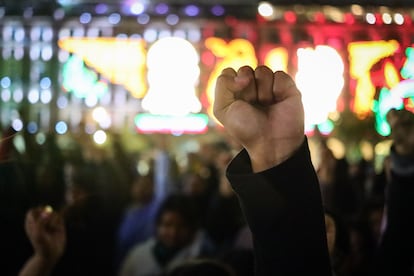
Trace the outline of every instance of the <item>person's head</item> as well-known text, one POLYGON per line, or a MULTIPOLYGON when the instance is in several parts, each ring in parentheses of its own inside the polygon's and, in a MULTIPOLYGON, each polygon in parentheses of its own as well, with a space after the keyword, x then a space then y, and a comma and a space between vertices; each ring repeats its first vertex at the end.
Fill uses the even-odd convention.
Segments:
POLYGON ((147 175, 140 175, 135 177, 132 184, 131 189, 131 201, 143 204, 150 202, 150 201, 153 197, 154 191, 154 181, 152 173, 147 175))
POLYGON ((174 268, 172 271, 167 274, 167 276, 213 276, 211 275, 218 276, 235 276, 235 274, 231 267, 221 262, 213 260, 207 259, 201 259, 197 260, 191 260, 183 263, 174 268))
POLYGON ((171 248, 180 248, 186 246, 192 241, 199 226, 199 219, 194 203, 191 198, 183 195, 172 195, 165 199, 158 212, 156 219, 156 236, 159 242, 160 242, 165 246, 171 248))
POLYGON ((70 166, 70 169, 67 170, 68 176, 68 181, 66 189, 66 200, 69 205, 84 199, 90 195, 97 193, 98 188, 96 176, 96 167, 91 164, 83 164, 80 166, 70 166))
POLYGON ((404 109, 400 110, 392 109, 387 113, 386 117, 391 129, 391 136, 395 143, 398 144, 406 145, 408 141, 412 141, 414 137, 414 113, 404 109))

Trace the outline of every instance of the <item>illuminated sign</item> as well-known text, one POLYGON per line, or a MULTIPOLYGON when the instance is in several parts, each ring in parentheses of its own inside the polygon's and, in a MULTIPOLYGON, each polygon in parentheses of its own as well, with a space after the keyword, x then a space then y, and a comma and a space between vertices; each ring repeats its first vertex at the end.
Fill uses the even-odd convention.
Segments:
POLYGON ((108 92, 108 84, 105 82, 99 79, 97 74, 93 71, 87 68, 86 67, 82 59, 75 55, 70 57, 63 67, 62 72, 63 76, 63 80, 62 87, 67 91, 73 92, 76 97, 81 98, 85 98, 93 96, 99 99, 106 93, 108 92))
POLYGON ((305 131, 312 131, 315 125, 320 125, 325 134, 330 129, 325 126, 332 126, 332 122, 326 122, 330 113, 337 110, 337 101, 339 96, 342 91, 344 84, 344 63, 341 57, 336 50, 328 46, 318 46, 314 49, 310 48, 301 48, 297 50, 298 60, 298 71, 296 75, 296 81, 298 89, 301 91, 305 114, 305 131))
POLYGON ((87 65, 95 70, 114 84, 124 85, 127 90, 136 98, 142 98, 147 89, 145 79, 146 53, 145 42, 140 39, 131 39, 109 38, 100 37, 98 38, 65 38, 58 41, 59 47, 80 57, 87 65))
MULTIPOLYGON (((134 96, 142 99, 142 108, 153 115, 163 115, 153 117, 165 130, 165 116, 174 117, 168 122, 176 123, 177 116, 197 115, 203 105, 208 115, 213 118, 212 107, 216 79, 227 66, 237 69, 245 65, 255 67, 259 64, 266 64, 274 70, 287 71, 293 65, 297 66, 296 80, 298 87, 302 93, 306 120, 306 131, 312 131, 315 126, 324 134, 329 134, 334 126, 334 122, 329 120, 330 113, 336 111, 338 101, 344 86, 344 61, 338 51, 333 47, 322 45, 311 48, 300 48, 295 52, 298 57, 288 57, 293 52, 279 45, 262 45, 259 57, 252 42, 239 38, 227 41, 221 38, 209 37, 204 42, 205 51, 201 54, 205 76, 200 76, 200 57, 195 47, 189 41, 175 37, 169 37, 158 40, 146 49, 142 40, 106 38, 89 39, 83 38, 72 38, 59 41, 59 46, 73 54, 63 67, 69 73, 64 73, 64 88, 76 92, 79 97, 84 97, 88 91, 96 91, 103 94, 106 90, 104 82, 85 65, 99 73, 113 83, 122 85, 134 96), (293 59, 298 64, 292 64, 293 59), (196 95, 199 90, 202 95, 196 95)), ((401 46, 397 41, 390 41, 369 41, 348 43, 350 109, 362 119, 375 113, 378 133, 385 136, 389 134, 389 127, 384 119, 390 108, 403 108, 414 111, 413 96, 414 92, 414 48, 407 48, 403 63, 394 56, 402 51, 401 46)), ((148 126, 149 116, 145 120, 148 126)))
POLYGON ((208 123, 208 116, 204 114, 190 114, 183 116, 154 115, 154 114, 138 114, 135 118, 135 125, 138 132, 143 133, 161 133, 179 135, 186 133, 193 134, 198 134, 203 133, 207 131, 208 123))
POLYGON ((153 114, 166 115, 170 115, 174 116, 200 112, 201 108, 201 104, 196 94, 196 86, 198 83, 200 71, 199 65, 199 54, 191 43, 181 38, 173 37, 167 37, 157 41, 149 48, 147 58, 147 77, 149 89, 142 101, 142 107, 146 110, 153 114))
POLYGON ((245 65, 248 65, 254 68, 256 67, 258 63, 254 47, 251 42, 245 39, 235 39, 228 42, 220 38, 210 37, 205 40, 205 46, 213 53, 217 60, 208 80, 206 91, 207 97, 210 104, 207 112, 213 119, 214 117, 212 110, 212 104, 214 100, 214 93, 216 80, 224 69, 228 67, 234 68, 236 70, 245 65))

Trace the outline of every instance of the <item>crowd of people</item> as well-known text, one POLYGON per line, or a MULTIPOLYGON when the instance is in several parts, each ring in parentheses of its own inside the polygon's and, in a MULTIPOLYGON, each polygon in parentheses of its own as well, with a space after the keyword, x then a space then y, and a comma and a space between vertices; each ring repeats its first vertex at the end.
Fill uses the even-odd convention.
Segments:
POLYGON ((1 244, 6 257, 2 259, 2 275, 118 275, 122 276, 203 275, 326 275, 345 276, 374 275, 414 276, 414 114, 404 110, 391 110, 387 117, 392 129, 393 146, 382 173, 375 173, 370 162, 364 160, 357 164, 349 164, 346 159, 337 159, 326 145, 320 152, 320 166, 313 166, 307 139, 303 131, 304 116, 300 92, 287 74, 261 66, 255 69, 245 66, 236 71, 230 68, 225 69, 217 80, 214 113, 232 140, 209 144, 188 155, 186 167, 178 168, 174 157, 165 144, 154 152, 149 168, 144 175, 136 170, 137 157, 128 156, 118 144, 112 156, 98 160, 88 160, 79 149, 76 154, 62 155, 52 136, 31 155, 39 158, 28 163, 27 158, 14 150, 12 129, 4 131, 0 146, 0 196, 2 227, 1 244))

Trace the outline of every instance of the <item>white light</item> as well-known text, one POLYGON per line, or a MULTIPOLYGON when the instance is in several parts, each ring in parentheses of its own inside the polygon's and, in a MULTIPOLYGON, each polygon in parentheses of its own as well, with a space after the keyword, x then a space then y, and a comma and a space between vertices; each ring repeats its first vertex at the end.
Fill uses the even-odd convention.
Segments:
POLYGON ((64 96, 60 96, 57 101, 57 105, 59 109, 63 109, 67 107, 68 103, 68 99, 64 96))
POLYGON ((139 2, 135 2, 131 7, 131 12, 136 15, 138 15, 144 12, 145 8, 144 4, 139 2))
POLYGON ((18 28, 15 30, 14 37, 15 41, 16 41, 20 42, 24 40, 25 34, 25 32, 23 28, 18 28))
POLYGON ((100 107, 98 107, 94 109, 92 113, 92 117, 95 121, 99 123, 105 121, 109 118, 109 114, 108 113, 105 109, 106 108, 100 107))
POLYGON ((144 24, 142 25, 149 23, 150 19, 150 16, 147 14, 140 14, 142 15, 138 16, 137 21, 139 24, 144 24))
POLYGON ((3 102, 8 102, 11 98, 11 91, 8 89, 3 89, 1 93, 1 98, 3 102))
POLYGON ((95 143, 101 145, 105 143, 107 138, 107 137, 106 133, 102 130, 99 130, 94 133, 93 138, 95 143))
POLYGON ((175 25, 179 22, 179 18, 178 16, 174 14, 171 14, 167 16, 166 19, 167 24, 171 25, 175 25))
POLYGON ((93 107, 97 104, 98 100, 96 96, 92 94, 88 94, 86 98, 85 99, 85 105, 89 107, 93 107))
POLYGON ((367 13, 366 15, 366 19, 367 23, 371 24, 375 24, 376 22, 376 18, 374 14, 372 13, 367 13))
POLYGON ((154 42, 157 38, 157 31, 154 29, 149 29, 145 30, 145 31, 143 35, 144 39, 148 42, 154 42))
POLYGON ((46 28, 45 27, 42 33, 42 40, 48 42, 52 40, 53 36, 53 30, 49 27, 46 28))
POLYGON ((50 89, 45 89, 47 90, 42 90, 41 94, 40 95, 40 99, 43 104, 47 104, 51 101, 52 97, 52 93, 50 89))
POLYGON ((30 34, 31 40, 36 41, 40 39, 41 33, 41 27, 37 26, 34 26, 31 30, 30 34))
POLYGON ((383 14, 382 15, 382 19, 385 24, 391 24, 392 22, 392 18, 390 14, 389 13, 385 13, 383 14))
POLYGON ((41 50, 40 46, 35 44, 36 45, 31 46, 30 49, 30 58, 31 60, 35 60, 39 59, 41 50))
POLYGON ((9 88, 11 84, 11 79, 7 76, 6 76, 2 78, 0 82, 0 83, 3 89, 4 88, 9 88))
POLYGON ((20 60, 22 59, 24 55, 24 51, 23 47, 17 47, 19 48, 15 48, 14 51, 14 57, 16 60, 20 60))
POLYGON ((42 58, 44 61, 48 61, 52 58, 53 54, 53 50, 51 46, 49 45, 48 45, 42 48, 41 54, 42 58))
POLYGON ((91 23, 90 22, 92 18, 91 14, 86 12, 87 13, 82 13, 79 19, 80 23, 85 24, 91 23))
POLYGON ((56 123, 55 127, 55 131, 59 134, 65 134, 67 132, 68 128, 66 123, 62 121, 60 121, 56 123))
POLYGON ((260 2, 258 8, 258 13, 263 17, 272 17, 274 13, 274 9, 272 5, 270 3, 266 2, 260 2))
POLYGON ((16 103, 20 103, 22 101, 23 97, 23 92, 20 88, 13 91, 13 99, 16 103))
POLYGON ((39 91, 37 89, 33 88, 29 91, 29 92, 27 97, 29 102, 32 104, 35 104, 39 99, 39 91))
POLYGON ((402 14, 398 13, 397 13, 395 14, 394 15, 394 20, 396 24, 400 25, 404 24, 404 18, 402 14))
POLYGON ((22 120, 17 118, 18 119, 14 119, 12 122, 12 127, 16 132, 17 130, 17 132, 22 130, 23 128, 23 124, 22 120))
POLYGON ((51 87, 51 79, 48 77, 43 77, 40 81, 40 87, 43 89, 47 89, 51 87))
POLYGON ((120 14, 116 13, 112 13, 112 14, 108 16, 108 22, 113 25, 114 25, 118 24, 121 20, 121 18, 120 14))
POLYGON ((308 48, 301 48, 297 50, 298 60, 298 72, 296 76, 296 82, 298 87, 302 94, 302 99, 305 112, 305 122, 306 128, 313 125, 325 122, 328 117, 329 113, 335 111, 337 100, 343 88, 344 82, 344 63, 340 55, 335 49, 328 46, 318 46, 314 49, 308 48))
POLYGON ((159 40, 150 47, 147 54, 147 67, 148 69, 147 78, 149 86, 148 92, 142 101, 142 107, 150 112, 154 114, 173 115, 184 115, 190 113, 198 113, 201 109, 201 104, 197 97, 195 88, 199 80, 199 76, 200 70, 199 65, 199 55, 195 48, 191 43, 184 39, 176 37, 168 37, 159 40))

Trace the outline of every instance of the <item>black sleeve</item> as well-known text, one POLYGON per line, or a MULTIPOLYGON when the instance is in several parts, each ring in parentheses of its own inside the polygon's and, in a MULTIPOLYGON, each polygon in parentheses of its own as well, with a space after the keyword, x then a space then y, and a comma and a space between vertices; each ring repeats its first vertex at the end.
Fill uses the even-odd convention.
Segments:
POLYGON ((241 151, 230 163, 227 170, 227 176, 239 199, 240 204, 253 235, 256 269, 256 275, 331 275, 331 270, 326 238, 323 209, 318 180, 311 162, 307 139, 292 157, 276 167, 257 173, 252 172, 249 156, 245 150, 241 151))

